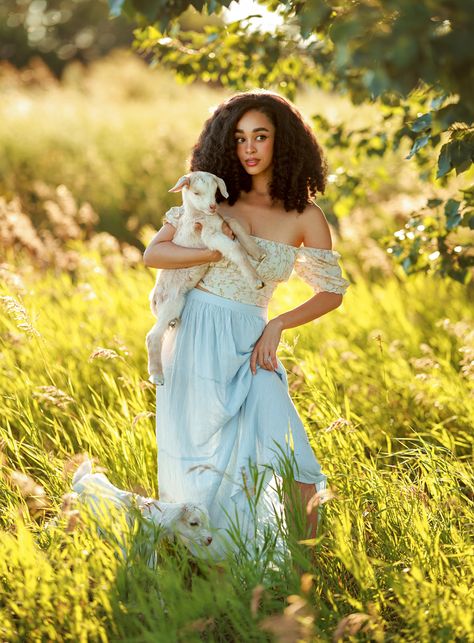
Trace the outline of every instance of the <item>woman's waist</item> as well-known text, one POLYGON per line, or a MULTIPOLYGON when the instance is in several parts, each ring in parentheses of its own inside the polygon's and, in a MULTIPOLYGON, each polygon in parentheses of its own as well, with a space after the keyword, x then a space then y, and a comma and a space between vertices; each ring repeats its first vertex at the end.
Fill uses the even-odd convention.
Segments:
POLYGON ((218 289, 217 292, 213 292, 200 285, 188 292, 187 299, 190 300, 201 301, 220 306, 232 309, 237 311, 255 315, 267 320, 268 312, 266 303, 260 304, 243 301, 238 297, 232 296, 227 296, 218 289))

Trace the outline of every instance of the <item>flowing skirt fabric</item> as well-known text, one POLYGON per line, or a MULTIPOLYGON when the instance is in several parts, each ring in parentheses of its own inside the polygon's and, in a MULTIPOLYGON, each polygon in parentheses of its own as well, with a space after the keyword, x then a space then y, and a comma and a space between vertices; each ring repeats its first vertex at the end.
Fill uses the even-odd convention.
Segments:
POLYGON ((199 289, 192 289, 188 294, 179 325, 166 333, 162 353, 165 384, 157 387, 156 433, 158 448, 158 478, 160 499, 167 502, 188 502, 203 503, 209 510, 211 525, 215 530, 214 540, 207 551, 215 561, 223 559, 230 549, 235 551, 237 546, 232 534, 236 526, 247 551, 259 556, 266 534, 274 533, 275 552, 283 546, 277 525, 285 525, 283 507, 276 483, 282 477, 282 453, 292 460, 295 480, 315 485, 317 491, 325 488, 327 478, 313 452, 302 422, 289 395, 286 371, 279 359, 277 371, 268 371, 258 366, 254 376, 249 368, 251 353, 267 322, 267 312, 264 308, 227 299, 199 289))

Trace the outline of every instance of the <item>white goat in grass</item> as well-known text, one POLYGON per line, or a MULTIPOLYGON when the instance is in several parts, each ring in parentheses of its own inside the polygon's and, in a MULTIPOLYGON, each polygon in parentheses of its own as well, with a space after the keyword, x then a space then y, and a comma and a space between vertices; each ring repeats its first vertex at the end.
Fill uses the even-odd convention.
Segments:
MULTIPOLYGON (((265 256, 264 251, 250 236, 238 221, 231 217, 217 213, 216 195, 217 187, 225 198, 228 198, 225 182, 219 177, 207 172, 195 171, 180 177, 170 192, 182 191, 184 210, 178 221, 173 241, 180 246, 199 248, 207 248, 220 251, 224 257, 235 263, 249 283, 258 290, 265 285, 249 260, 247 254, 260 262, 265 256), (225 220, 237 238, 231 239, 221 230, 225 220)), ((184 306, 186 293, 196 286, 209 268, 209 264, 202 264, 194 267, 174 269, 161 269, 158 273, 155 285, 150 294, 151 310, 158 320, 145 338, 148 351, 148 362, 149 380, 156 385, 162 385, 164 381, 161 354, 163 338, 168 327, 176 326, 184 306)))
MULTIPOLYGON (((92 461, 86 460, 81 464, 73 475, 72 488, 76 500, 89 509, 94 518, 99 534, 107 536, 107 530, 110 525, 120 529, 119 517, 123 516, 129 528, 133 525, 133 511, 137 511, 143 516, 144 538, 143 544, 148 558, 147 564, 154 566, 157 554, 146 545, 152 545, 155 532, 159 527, 158 540, 177 537, 192 551, 195 546, 207 548, 212 542, 213 538, 209 522, 209 514, 205 505, 189 502, 171 503, 145 497, 135 493, 115 487, 103 473, 92 473, 92 461)), ((122 536, 118 535, 120 547, 125 558, 127 557, 126 546, 122 536)))

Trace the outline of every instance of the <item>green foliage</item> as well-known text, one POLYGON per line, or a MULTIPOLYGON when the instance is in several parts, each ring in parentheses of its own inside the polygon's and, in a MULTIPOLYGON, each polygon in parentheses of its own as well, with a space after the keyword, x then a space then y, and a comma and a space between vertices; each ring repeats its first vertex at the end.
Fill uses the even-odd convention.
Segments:
MULTIPOLYGON (((473 26, 473 0, 459 0, 448 5, 440 1, 414 4, 408 0, 390 0, 386 2, 370 2, 366 0, 356 3, 345 0, 336 6, 317 0, 308 2, 263 0, 262 4, 282 15, 286 28, 282 28, 280 34, 286 34, 286 42, 298 41, 307 60, 313 60, 324 75, 330 75, 332 83, 344 86, 357 101, 392 92, 407 97, 421 81, 431 86, 441 86, 449 93, 458 94, 461 101, 472 110, 474 102, 473 83, 473 56, 470 38, 473 26), (318 34, 317 42, 311 37, 318 34)), ((145 6, 138 0, 127 0, 123 8, 127 15, 143 15, 150 24, 159 21, 157 39, 164 35, 182 40, 183 45, 192 34, 178 32, 176 20, 190 3, 200 11, 206 6, 209 11, 218 11, 230 2, 214 2, 209 6, 202 2, 168 2, 161 0, 148 0, 145 6)), ((245 65, 250 53, 264 56, 266 52, 258 51, 260 35, 242 26, 239 51, 234 51, 233 60, 237 68, 245 65)), ((234 23, 211 29, 208 33, 223 44, 223 52, 228 50, 229 27, 233 28, 234 23)), ((196 62, 208 56, 207 42, 200 42, 201 48, 191 51, 196 62)), ((122 3, 110 0, 112 15, 120 15, 122 3)), ((273 47, 272 37, 262 46, 270 51, 273 47)), ((160 58, 162 52, 158 49, 155 54, 160 58)), ((266 84, 271 70, 267 68, 266 84)))
MULTIPOLYGON (((414 157, 422 178, 427 181, 434 172, 432 165, 433 153, 430 148, 434 148, 437 156, 439 148, 440 134, 437 124, 439 120, 437 112, 427 112, 413 119, 413 113, 425 105, 430 97, 422 96, 394 114, 386 109, 382 123, 356 128, 352 124, 341 123, 334 127, 327 119, 318 115, 313 118, 316 131, 321 132, 320 138, 333 155, 341 150, 351 151, 353 160, 351 170, 346 166, 337 178, 336 190, 329 189, 328 201, 334 203, 335 212, 343 215, 351 211, 351 207, 362 202, 367 191, 373 190, 372 177, 367 176, 367 159, 383 157, 385 165, 389 164, 390 155, 399 151, 403 138, 407 138, 411 145, 407 160, 414 157), (424 156, 420 152, 426 147, 424 156)), ((383 235, 377 240, 402 267, 406 274, 410 275, 420 270, 434 272, 467 283, 472 279, 472 268, 474 264, 472 225, 473 189, 460 189, 460 198, 440 198, 430 195, 423 206, 410 212, 402 229, 391 235, 383 235)), ((441 149, 438 159, 438 168, 443 167, 444 159, 452 148, 452 143, 447 143, 441 149)), ((450 130, 453 136, 460 130, 461 135, 472 136, 465 128, 458 130, 454 124, 450 130)), ((462 166, 456 165, 456 175, 461 174, 462 166)), ((456 160, 459 164, 464 161, 459 155, 456 160)), ((471 169, 467 176, 472 177, 474 173, 471 169)))
POLYGON ((445 203, 440 199, 429 199, 425 208, 413 213, 402 229, 394 233, 396 242, 386 236, 384 240, 389 253, 393 253, 399 260, 406 274, 412 274, 419 271, 430 271, 435 269, 443 276, 448 276, 462 283, 466 282, 471 276, 471 269, 474 264, 474 254, 466 231, 472 229, 473 201, 474 193, 472 189, 465 192, 465 200, 461 202, 454 199, 448 199, 445 203), (455 229, 458 233, 457 238, 450 234, 455 229), (461 226, 465 226, 466 230, 463 239, 461 226))
MULTIPOLYGON (((411 148, 405 158, 416 160, 422 180, 444 179, 453 169, 458 174, 469 172, 467 181, 473 177, 474 141, 474 56, 471 39, 474 28, 474 0, 457 0, 448 4, 439 0, 414 3, 409 0, 365 0, 356 3, 346 0, 336 4, 320 0, 279 2, 275 0, 262 0, 262 4, 282 17, 283 24, 270 33, 250 27, 247 19, 224 25, 212 25, 199 32, 181 30, 177 18, 188 4, 148 0, 145 13, 138 0, 127 0, 123 10, 130 16, 142 15, 143 21, 135 32, 134 49, 175 70, 184 83, 198 79, 238 90, 269 85, 294 100, 298 88, 310 84, 328 90, 347 93, 355 104, 377 102, 387 121, 394 119, 399 125, 388 141, 387 132, 369 132, 366 140, 359 140, 358 153, 377 154, 382 158, 389 147, 396 148, 404 136, 411 140, 411 148), (433 172, 433 159, 429 149, 436 149, 437 169, 433 172)), ((467 280, 471 271, 459 271, 454 264, 442 274, 464 275, 467 280)), ((438 244, 442 247, 444 235, 456 226, 439 230, 438 244)), ((228 3, 214 2, 206 9, 218 11, 228 3)), ((115 16, 120 13, 120 1, 111 3, 115 16)), ((344 138, 349 139, 352 130, 347 126, 344 138)), ((341 140, 334 136, 334 145, 342 145, 341 140)), ((410 252, 414 256, 420 247, 413 247, 410 252)), ((201 11, 203 3, 193 4, 201 11)))
POLYGON ((305 61, 301 56, 301 47, 295 42, 288 42, 286 35, 278 29, 269 43, 268 34, 256 32, 249 36, 240 20, 226 26, 225 33, 220 33, 220 26, 205 26, 203 32, 187 31, 180 31, 169 36, 165 36, 151 25, 135 30, 134 48, 140 53, 152 53, 152 60, 175 70, 183 82, 190 83, 198 78, 207 83, 215 83, 219 85, 237 87, 268 84, 284 87, 286 93, 293 96, 302 79, 311 79, 305 61), (237 49, 238 64, 234 63, 237 49))
POLYGON ((61 73, 68 61, 75 60, 90 62, 99 58, 115 47, 124 46, 129 43, 132 36, 133 25, 123 17, 111 21, 108 12, 107 0, 38 0, 34 1, 14 0, 3 0, 0 6, 0 60, 6 60, 19 68, 25 65, 32 56, 39 56, 58 77, 61 73))
MULTIPOLYGON (((183 547, 161 544, 157 570, 146 568, 137 543, 126 565, 113 542, 98 537, 89 521, 74 527, 64 520, 46 529, 46 520, 58 515, 80 452, 93 456, 116 485, 157 496, 156 450, 154 424, 154 387, 147 382, 144 336, 153 320, 146 299, 154 279, 149 268, 111 270, 99 257, 79 244, 84 268, 75 281, 68 274, 37 273, 11 253, 4 264, 0 289, 1 425, 0 631, 2 640, 239 640, 268 641, 269 635, 296 630, 301 641, 330 640, 350 626, 344 618, 359 612, 361 635, 373 640, 468 641, 472 631, 474 606, 470 589, 474 579, 472 547, 466 525, 473 523, 473 327, 469 319, 470 302, 463 286, 419 274, 402 282, 392 277, 377 285, 361 278, 348 292, 341 307, 313 323, 285 332, 279 355, 288 370, 291 393, 335 496, 324 503, 319 537, 314 541, 292 545, 293 560, 264 572, 263 560, 253 564, 244 553, 218 568, 188 557, 183 547), (27 474, 38 486, 22 491, 13 483, 15 473, 27 474), (47 508, 34 512, 40 497, 47 499, 47 508)), ((310 294, 309 286, 294 278, 280 286, 269 316, 299 304, 310 294)))

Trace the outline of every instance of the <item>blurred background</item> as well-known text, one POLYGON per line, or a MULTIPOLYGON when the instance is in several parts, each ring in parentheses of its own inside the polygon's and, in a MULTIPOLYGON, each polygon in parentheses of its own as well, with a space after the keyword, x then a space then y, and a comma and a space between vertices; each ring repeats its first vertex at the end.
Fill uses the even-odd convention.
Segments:
MULTIPOLYGON (((0 7, 0 230, 0 246, 5 254, 25 255, 39 266, 52 266, 74 272, 82 259, 80 250, 93 243, 104 252, 121 251, 132 266, 141 261, 141 253, 168 208, 179 201, 167 191, 186 167, 186 160, 203 124, 213 107, 232 92, 214 82, 195 81, 186 85, 161 65, 153 65, 130 48, 135 25, 121 17, 109 19, 106 0, 6 0, 0 7)), ((332 227, 335 244, 345 255, 348 272, 378 278, 400 271, 381 244, 388 233, 403 225, 411 211, 422 206, 432 193, 432 185, 421 183, 415 165, 403 160, 412 142, 403 140, 397 152, 384 151, 384 163, 376 153, 357 156, 355 144, 333 145, 328 155, 330 174, 327 193, 318 199, 332 227)), ((378 108, 367 103, 355 106, 345 97, 308 86, 297 91, 294 102, 312 124, 322 145, 332 133, 330 124, 349 123, 354 127, 387 127, 378 108)), ((204 26, 237 19, 256 11, 255 2, 233 3, 222 17, 201 15, 191 7, 180 18, 181 29, 203 30, 204 26)), ((268 29, 275 20, 262 6, 257 8, 268 29)))

